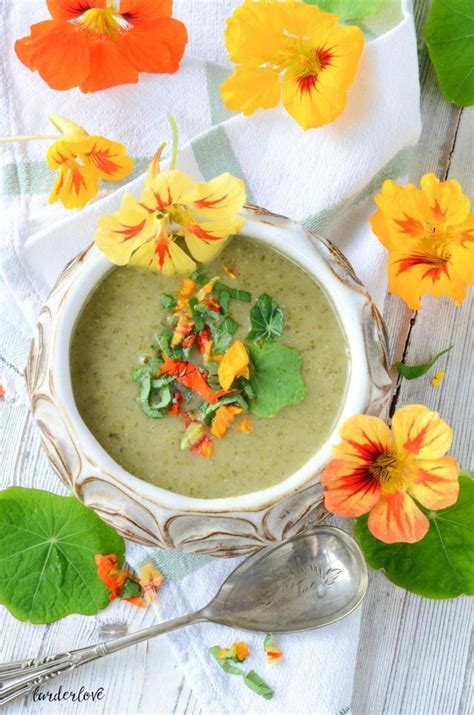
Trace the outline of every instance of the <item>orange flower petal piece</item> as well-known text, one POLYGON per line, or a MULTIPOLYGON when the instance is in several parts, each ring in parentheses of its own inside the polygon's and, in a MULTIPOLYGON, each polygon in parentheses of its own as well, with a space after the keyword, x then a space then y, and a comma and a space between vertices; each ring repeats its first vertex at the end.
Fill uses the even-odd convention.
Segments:
POLYGON ((236 642, 232 644, 231 649, 232 656, 241 662, 245 661, 248 657, 250 652, 247 642, 239 641, 241 642, 236 642))
POLYGON ((224 354, 223 358, 219 365, 218 372, 219 383, 224 390, 229 390, 235 378, 245 374, 248 375, 249 356, 244 345, 240 340, 235 340, 224 354))
POLYGON ((438 413, 431 410, 424 405, 414 404, 399 409, 395 414, 392 420, 392 430, 397 448, 403 452, 408 452, 422 459, 436 459, 445 455, 452 442, 452 429, 440 417, 438 413))
POLYGON ((249 419, 245 418, 238 421, 233 428, 235 430, 233 431, 249 433, 253 431, 254 427, 252 423, 249 419))
POLYGON ((240 407, 229 405, 223 405, 217 409, 211 428, 211 433, 220 440, 223 437, 227 431, 232 421, 236 415, 240 414, 244 410, 240 407))

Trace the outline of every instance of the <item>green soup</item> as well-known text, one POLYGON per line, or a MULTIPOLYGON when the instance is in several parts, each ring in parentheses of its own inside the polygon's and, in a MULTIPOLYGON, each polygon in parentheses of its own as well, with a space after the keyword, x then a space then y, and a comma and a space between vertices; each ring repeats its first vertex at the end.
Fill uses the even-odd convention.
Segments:
MULTIPOLYGON (((237 432, 230 428, 224 438, 215 442, 213 458, 208 459, 180 448, 184 421, 176 416, 150 420, 143 412, 137 400, 137 386, 132 380, 133 369, 148 355, 154 334, 162 330, 166 313, 159 300, 161 293, 175 293, 181 280, 127 267, 112 269, 90 296, 77 321, 71 343, 71 373, 74 396, 80 414, 93 435, 114 460, 137 477, 173 492, 200 498, 228 497, 260 490, 282 481, 308 461, 327 439, 342 406, 349 368, 348 348, 342 328, 328 298, 310 274, 269 247, 244 237, 230 241, 216 260, 205 266, 207 273, 252 293, 252 303, 265 291, 284 309, 284 328, 281 342, 298 350, 302 358, 302 374, 306 387, 305 399, 298 404, 285 407, 272 418, 251 416, 253 432, 237 432), (234 264, 238 271, 238 278, 231 281, 222 268, 224 264, 234 264)), ((231 314, 241 325, 234 338, 244 339, 249 329, 249 304, 234 300, 231 314)))

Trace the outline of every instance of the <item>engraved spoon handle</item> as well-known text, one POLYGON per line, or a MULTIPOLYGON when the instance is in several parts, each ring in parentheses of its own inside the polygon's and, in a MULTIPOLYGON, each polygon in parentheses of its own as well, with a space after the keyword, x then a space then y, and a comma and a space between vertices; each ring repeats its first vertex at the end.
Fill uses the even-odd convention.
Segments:
POLYGON ((91 646, 56 655, 0 664, 0 707, 21 696, 25 695, 46 682, 80 666, 120 650, 193 623, 207 620, 202 611, 198 611, 160 624, 158 624, 125 636, 91 646))

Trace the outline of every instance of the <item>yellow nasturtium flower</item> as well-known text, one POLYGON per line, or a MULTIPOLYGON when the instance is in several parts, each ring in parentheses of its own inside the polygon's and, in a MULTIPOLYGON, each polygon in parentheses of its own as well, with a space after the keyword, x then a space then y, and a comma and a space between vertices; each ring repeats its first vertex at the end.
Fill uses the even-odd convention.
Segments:
POLYGON ((67 209, 82 208, 99 193, 99 179, 113 181, 120 180, 129 175, 133 168, 134 163, 132 158, 126 155, 126 150, 123 145, 100 136, 90 135, 81 127, 60 116, 53 114, 48 118, 64 135, 47 150, 47 161, 49 168, 59 171, 49 199, 49 204, 60 200, 67 209))
POLYGON ((330 123, 342 113, 346 103, 346 94, 356 72, 364 45, 363 33, 358 27, 337 25, 338 17, 313 6, 294 0, 279 2, 272 0, 245 0, 227 21, 225 40, 231 61, 236 65, 233 74, 222 83, 221 92, 224 103, 228 109, 250 115, 260 108, 267 109, 277 107, 281 98, 288 113, 306 130, 330 123))
POLYGON ((400 296, 410 308, 416 310, 421 308, 420 296, 430 293, 436 297, 446 295, 453 299, 456 305, 460 305, 465 297, 467 286, 474 283, 474 212, 470 211, 470 201, 456 180, 441 182, 431 173, 422 177, 420 190, 412 184, 401 186, 390 180, 385 181, 380 192, 374 197, 379 210, 370 219, 372 229, 379 240, 389 251, 388 275, 390 291, 400 296))
POLYGON ((167 275, 191 273, 196 267, 195 261, 208 262, 220 251, 228 237, 240 230, 244 222, 240 215, 246 196, 243 182, 227 172, 207 182, 197 182, 185 173, 174 169, 159 174, 159 165, 155 157, 150 167, 149 174, 139 201, 131 194, 124 195, 119 212, 99 218, 95 241, 97 246, 114 264, 143 266, 167 275), (179 239, 183 239, 189 253, 184 248, 179 239))

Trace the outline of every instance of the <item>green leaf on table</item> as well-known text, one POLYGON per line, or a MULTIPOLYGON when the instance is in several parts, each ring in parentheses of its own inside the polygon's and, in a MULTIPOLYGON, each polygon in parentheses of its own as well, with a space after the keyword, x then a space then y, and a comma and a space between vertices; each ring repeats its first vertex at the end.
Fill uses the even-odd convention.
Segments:
POLYGON ((211 323, 210 326, 213 341, 212 350, 213 354, 224 354, 228 347, 229 347, 233 337, 240 324, 229 316, 227 316, 220 324, 211 323))
POLYGON ((250 383, 255 393, 256 397, 250 408, 255 415, 262 417, 270 417, 276 414, 285 406, 297 403, 304 399, 306 388, 301 374, 302 358, 297 350, 277 343, 267 342, 260 345, 255 343, 245 343, 251 360, 250 373, 250 383))
POLYGON ((474 595, 474 561, 472 556, 474 552, 474 481, 470 475, 465 473, 460 475, 460 492, 456 504, 445 509, 433 511, 420 507, 430 521, 430 528, 423 539, 412 544, 406 543, 387 544, 375 538, 367 528, 368 516, 364 515, 356 519, 355 534, 368 564, 375 569, 382 569, 389 580, 398 586, 421 596, 436 599, 454 598, 463 594, 474 595))
POLYGON ((425 39, 431 60, 435 70, 441 92, 446 99, 459 106, 466 106, 474 104, 474 8, 472 3, 467 0, 432 0, 430 11, 425 29, 425 39))
POLYGON ((427 373, 439 358, 451 350, 452 345, 436 354, 428 363, 410 366, 400 362, 395 363, 395 367, 401 376, 408 380, 415 379, 427 373))
POLYGON ((102 522, 95 512, 85 506, 72 496, 64 497, 40 490, 11 487, 0 492, 0 602, 19 620, 39 624, 48 623, 73 613, 93 615, 109 604, 109 591, 96 574, 95 554, 117 554, 119 564, 124 563, 124 541, 111 527, 102 522))
POLYGON ((381 4, 381 0, 304 0, 306 4, 314 5, 318 6, 321 10, 335 14, 343 21, 352 20, 360 20, 374 15, 378 10, 381 4))
POLYGON ((255 692, 259 695, 268 700, 272 699, 274 692, 253 669, 244 678, 244 682, 246 686, 255 692))
POLYGON ((246 338, 256 340, 272 340, 277 337, 281 337, 283 329, 283 311, 276 301, 265 293, 260 295, 255 304, 250 311, 251 329, 246 338))

